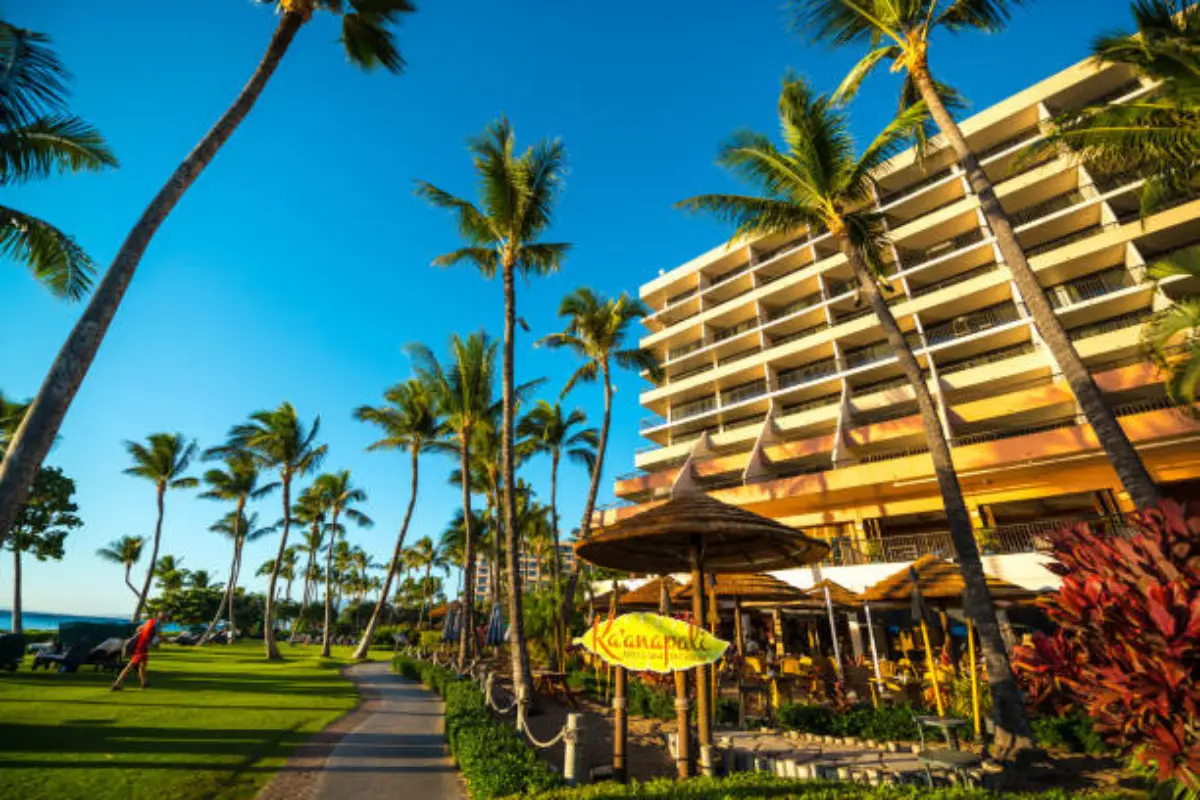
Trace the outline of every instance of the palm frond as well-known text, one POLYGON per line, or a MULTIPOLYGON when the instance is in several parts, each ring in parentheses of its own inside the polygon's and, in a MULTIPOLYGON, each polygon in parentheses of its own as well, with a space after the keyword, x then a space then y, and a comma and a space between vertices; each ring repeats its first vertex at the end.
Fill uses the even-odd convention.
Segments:
POLYGON ((17 27, 0 19, 0 127, 19 127, 48 112, 61 111, 66 101, 69 73, 49 44, 50 40, 46 35, 17 27))
POLYGON ((37 280, 57 296, 75 300, 82 298, 90 290, 95 269, 93 261, 74 238, 47 222, 7 206, 0 205, 0 254, 27 265, 37 280))
POLYGON ((1161 280, 1169 277, 1182 276, 1200 279, 1200 245, 1195 245, 1176 252, 1167 258, 1156 261, 1147 267, 1147 275, 1154 280, 1161 280))
MULTIPOLYGON (((379 66, 397 75, 404 69, 405 62, 396 46, 394 36, 388 27, 399 24, 402 14, 412 13, 417 9, 409 0, 348 0, 353 12, 342 14, 341 42, 350 61, 359 67, 370 70, 379 66)), ((333 11, 341 13, 340 5, 333 11)))
POLYGON ((944 28, 953 32, 959 32, 970 29, 993 33, 1003 30, 1011 16, 1010 6, 1022 5, 1027 0, 954 0, 936 19, 935 26, 944 28))
POLYGON ((524 274, 544 275, 556 272, 560 269, 571 246, 565 243, 532 243, 524 245, 521 249, 521 257, 518 267, 524 274))
POLYGON ((436 207, 452 211, 455 214, 460 235, 467 241, 477 245, 496 243, 503 238, 502 233, 496 230, 491 221, 471 202, 460 198, 425 181, 417 181, 416 194, 436 207))
POLYGON ((488 247, 465 247, 436 257, 432 262, 433 266, 442 267, 450 267, 465 263, 473 264, 483 276, 490 279, 495 275, 500 263, 499 253, 495 250, 488 247))
POLYGON ((883 60, 890 58, 895 59, 900 53, 899 48, 894 45, 872 49, 855 65, 843 80, 832 96, 833 101, 840 104, 848 103, 856 97, 863 82, 883 60))
POLYGON ((78 117, 64 115, 38 118, 23 126, 0 130, 0 185, 10 185, 47 177, 56 172, 94 171, 118 165, 116 158, 96 129, 78 117))

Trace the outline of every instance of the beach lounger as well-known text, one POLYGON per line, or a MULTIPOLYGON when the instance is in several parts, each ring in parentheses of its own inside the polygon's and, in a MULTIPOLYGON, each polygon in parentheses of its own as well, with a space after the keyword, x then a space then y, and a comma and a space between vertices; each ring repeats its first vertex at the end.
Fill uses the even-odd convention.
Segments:
POLYGON ((10 671, 15 671, 24 657, 24 635, 19 633, 0 635, 0 669, 6 669, 10 671))

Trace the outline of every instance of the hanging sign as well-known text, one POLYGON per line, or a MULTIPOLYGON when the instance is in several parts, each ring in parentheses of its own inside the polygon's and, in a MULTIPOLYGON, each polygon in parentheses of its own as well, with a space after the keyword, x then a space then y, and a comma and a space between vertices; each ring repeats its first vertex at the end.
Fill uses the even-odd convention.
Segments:
POLYGON ((673 672, 712 663, 721 658, 729 644, 701 628, 683 621, 651 613, 629 613, 616 618, 599 620, 581 637, 575 639, 574 643, 582 646, 610 665, 624 667, 634 671, 673 672))

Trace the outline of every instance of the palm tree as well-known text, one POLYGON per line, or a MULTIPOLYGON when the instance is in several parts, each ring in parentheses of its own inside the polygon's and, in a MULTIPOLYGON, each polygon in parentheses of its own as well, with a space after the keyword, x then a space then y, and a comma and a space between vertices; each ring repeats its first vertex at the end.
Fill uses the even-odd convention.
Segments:
MULTIPOLYGON (((349 469, 334 473, 329 473, 319 476, 314 483, 314 489, 327 500, 331 520, 330 525, 335 532, 339 526, 339 517, 343 516, 361 527, 368 528, 374 524, 370 517, 352 506, 367 501, 366 491, 353 486, 349 469)), ((331 594, 332 584, 333 541, 337 537, 332 537, 330 546, 327 553, 326 570, 326 583, 323 636, 321 657, 331 657, 331 645, 334 607, 331 594)))
MULTIPOLYGON (((275 531, 277 525, 258 526, 258 513, 245 514, 242 510, 230 512, 211 526, 209 530, 227 537, 232 542, 233 550, 229 580, 226 591, 218 608, 206 631, 206 636, 211 633, 220 619, 223 611, 228 610, 227 620, 229 633, 226 643, 232 645, 236 628, 234 616, 234 602, 236 595, 236 588, 240 574, 242 552, 245 543, 256 541, 275 531)), ((271 574, 260 570, 259 575, 271 574)), ((274 562, 270 561, 271 567, 274 568, 274 562)))
POLYGON ((410 496, 383 583, 379 600, 368 622, 360 642, 353 655, 356 660, 366 657, 376 629, 386 609, 388 597, 399 566, 406 536, 417 498, 420 454, 440 443, 443 429, 434 398, 425 384, 415 378, 390 388, 384 395, 385 405, 377 407, 361 406, 354 413, 358 420, 371 423, 383 429, 384 437, 369 446, 367 450, 394 449, 407 449, 410 458, 411 472, 410 496))
MULTIPOLYGON (((101 170, 118 164, 98 130, 68 111, 66 99, 69 74, 49 44, 50 38, 0 20, 0 186, 13 186, 57 174, 101 170)), ((0 253, 24 263, 53 294, 77 301, 90 289, 95 264, 73 238, 43 219, 0 204, 0 253)))
POLYGON ((953 91, 933 77, 926 59, 931 35, 936 29, 955 33, 973 30, 998 33, 1007 22, 1009 3, 1004 0, 955 0, 941 4, 936 0, 792 0, 796 25, 810 31, 815 38, 839 45, 868 42, 871 49, 850 72, 835 96, 843 100, 853 96, 866 76, 885 61, 892 61, 892 70, 907 73, 901 92, 902 108, 922 100, 956 156, 988 222, 1005 263, 1039 333, 1061 371, 1126 491, 1137 506, 1144 508, 1159 502, 1159 492, 1140 458, 1072 344, 1036 278, 1015 235, 1011 219, 998 200, 992 184, 948 108, 947 99, 954 100, 953 91))
MULTIPOLYGON (((1179 299, 1153 317, 1142 330, 1142 339, 1154 363, 1167 374, 1165 386, 1168 395, 1176 402, 1193 409, 1197 399, 1197 388, 1200 383, 1200 295, 1193 294, 1179 299)), ((1147 275, 1155 280, 1178 276, 1191 278, 1193 284, 1200 283, 1200 246, 1193 246, 1148 266, 1147 275)))
POLYGON ((5 456, 9 442, 18 430, 28 408, 29 404, 6 399, 0 391, 0 461, 5 456))
MULTIPOLYGON (((152 237, 187 190, 213 159, 254 105, 301 27, 319 10, 341 17, 341 42, 351 63, 366 69, 380 67, 397 74, 404 63, 394 43, 390 29, 405 14, 414 10, 410 0, 279 0, 275 4, 280 13, 275 32, 257 68, 230 107, 185 158, 148 205, 124 241, 84 311, 58 353, 31 406, 30 413, 7 458, 0 466, 0 541, 1 545, 30 487, 94 358, 152 237)), ((268 652, 274 652, 273 634, 268 630, 268 652)))
MULTIPOLYGON (((614 365, 627 369, 646 370, 653 381, 660 382, 663 373, 653 353, 636 347, 626 347, 626 341, 633 333, 630 329, 633 323, 650 313, 643 303, 623 293, 613 301, 585 287, 581 287, 565 297, 560 305, 559 316, 568 320, 564 332, 547 335, 537 343, 554 348, 564 347, 574 352, 583 362, 571 376, 559 396, 564 397, 580 382, 603 381, 604 411, 580 531, 580 539, 589 535, 602 473, 611 420, 613 390, 612 373, 614 365)), ((561 615, 563 621, 570 619, 580 566, 577 558, 571 569, 564 594, 561 615)))
POLYGON ((408 552, 409 564, 412 569, 423 571, 423 600, 417 623, 419 627, 429 606, 429 602, 431 586, 431 574, 434 569, 441 570, 446 568, 447 562, 444 550, 440 546, 436 545, 430 537, 426 536, 416 541, 408 552))
POLYGON ((557 272, 570 246, 536 241, 551 225, 553 209, 560 195, 566 168, 566 151, 560 140, 542 141, 517 155, 513 129, 506 118, 489 125, 484 134, 470 142, 483 208, 422 181, 417 192, 434 205, 454 212, 466 246, 434 259, 435 266, 451 266, 465 262, 476 266, 486 279, 502 272, 505 307, 504 349, 502 383, 503 413, 502 428, 503 506, 512 637, 513 681, 518 696, 532 697, 528 654, 524 641, 520 571, 520 553, 516 537, 514 486, 515 345, 516 306, 515 273, 542 275, 557 272))
POLYGON ((264 642, 267 659, 280 659, 273 628, 276 585, 291 526, 291 489, 293 478, 306 474, 319 466, 327 451, 327 445, 315 445, 319 427, 319 417, 315 417, 311 426, 307 430, 290 403, 284 402, 276 410, 264 410, 253 413, 248 423, 236 426, 230 431, 229 443, 218 452, 245 451, 251 453, 260 465, 278 469, 282 491, 282 532, 274 569, 269 579, 264 612, 264 642))
POLYGON ((550 487, 550 513, 552 540, 551 573, 556 586, 561 576, 559 546, 560 540, 557 507, 557 476, 559 463, 564 453, 573 461, 585 467, 589 474, 594 470, 599 434, 594 427, 581 428, 586 422, 586 416, 582 409, 576 408, 564 416, 561 402, 550 403, 544 400, 540 400, 520 421, 517 431, 523 442, 531 452, 548 454, 551 459, 550 487))
POLYGON ((163 594, 167 594, 180 591, 183 587, 188 576, 188 570, 181 567, 182 559, 177 559, 169 554, 165 554, 158 560, 154 569, 153 576, 157 579, 159 588, 163 594))
POLYGON ((298 564, 299 548, 294 545, 288 547, 284 552, 283 559, 280 570, 280 577, 286 581, 283 593, 283 598, 290 602, 291 598, 290 595, 293 581, 296 574, 296 568, 298 564))
POLYGON ((139 536, 125 536, 110 543, 105 547, 97 550, 96 554, 103 559, 112 563, 122 565, 124 569, 124 582, 136 598, 140 599, 141 595, 139 591, 132 583, 130 579, 131 570, 140 558, 146 538, 139 536))
MULTIPOLYGON (((292 519, 302 525, 307 526, 302 534, 303 542, 298 548, 299 552, 307 555, 299 617, 299 622, 304 620, 304 611, 310 602, 315 600, 317 582, 320 578, 320 571, 316 560, 324 547, 325 539, 325 518, 326 510, 317 497, 306 490, 292 507, 292 519)), ((300 625, 298 624, 292 629, 292 640, 299 633, 300 625)))
POLYGON ((779 99, 779 114, 785 150, 778 149, 766 136, 751 132, 738 132, 721 148, 719 163, 762 192, 762 196, 706 195, 685 200, 681 205, 689 210, 709 212, 735 225, 737 237, 753 237, 791 232, 801 228, 830 231, 855 274, 860 292, 874 312, 915 395, 953 541, 966 584, 964 607, 976 626, 984 649, 998 718, 998 733, 1029 739, 1029 726, 1002 640, 966 506, 951 455, 927 381, 905 337, 880 291, 882 230, 881 214, 868 204, 874 192, 872 173, 904 147, 915 126, 923 124, 926 110, 921 102, 906 109, 855 159, 845 110, 822 95, 814 97, 803 80, 787 79, 779 99))
MULTIPOLYGON (((470 475, 470 459, 472 436, 475 426, 486 418, 493 403, 493 392, 496 346, 485 333, 479 332, 462 339, 456 333, 450 340, 451 361, 448 369, 444 369, 430 350, 421 344, 409 345, 407 349, 419 379, 426 384, 446 427, 458 444, 461 474, 470 475)), ((463 565, 465 586, 469 595, 473 584, 475 552, 472 531, 471 493, 468 481, 462 481, 462 508, 464 515, 464 536, 463 565)), ((473 601, 464 602, 464 616, 459 646, 458 663, 463 666, 473 650, 473 601)))
POLYGON ((168 489, 192 488, 198 485, 197 479, 184 475, 198 447, 194 441, 187 442, 181 434, 156 433, 149 436, 147 444, 129 441, 125 442, 125 447, 135 465, 126 469, 125 474, 143 478, 154 482, 156 491, 157 517, 150 558, 142 590, 133 618, 139 620, 149 593, 152 577, 155 571, 161 539, 164 514, 165 495, 168 489))
MULTIPOLYGON (((225 469, 214 468, 204 472, 203 481, 210 487, 199 497, 235 503, 235 509, 222 522, 228 522, 231 526, 228 531, 216 525, 209 529, 228 535, 232 542, 233 548, 228 589, 206 632, 206 636, 213 631, 225 607, 228 603, 231 612, 229 641, 232 642, 232 606, 241 550, 247 531, 239 530, 238 526, 245 518, 246 504, 252 499, 261 499, 280 486, 277 481, 259 485, 262 478, 260 469, 253 456, 247 451, 235 450, 227 453, 225 457, 225 469)), ((264 534, 269 529, 261 529, 264 534)), ((211 450, 204 455, 210 456, 211 450)))

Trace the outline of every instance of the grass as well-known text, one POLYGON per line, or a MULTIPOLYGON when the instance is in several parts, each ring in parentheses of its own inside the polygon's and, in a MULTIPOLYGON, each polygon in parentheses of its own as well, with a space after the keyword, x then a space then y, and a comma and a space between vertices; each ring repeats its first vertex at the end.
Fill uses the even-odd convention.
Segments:
POLYGON ((150 656, 150 689, 141 691, 132 675, 123 692, 109 692, 112 675, 93 672, 91 666, 74 675, 30 671, 28 658, 18 673, 0 673, 0 798, 135 798, 147 800, 253 797, 286 760, 294 747, 357 704, 357 690, 338 670, 349 658, 351 647, 335 648, 334 660, 317 659, 318 647, 283 645, 284 662, 264 661, 261 642, 243 642, 230 646, 211 646, 200 649, 165 645, 150 656))

